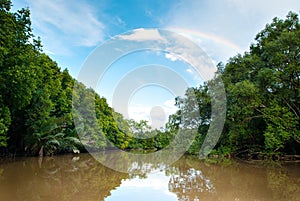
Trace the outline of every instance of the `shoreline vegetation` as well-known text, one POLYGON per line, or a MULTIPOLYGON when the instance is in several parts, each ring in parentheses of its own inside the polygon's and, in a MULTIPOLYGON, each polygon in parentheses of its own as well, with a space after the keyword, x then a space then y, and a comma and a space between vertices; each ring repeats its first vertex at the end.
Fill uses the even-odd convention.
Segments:
POLYGON ((271 160, 300 161, 300 25, 297 13, 289 12, 285 19, 274 18, 256 37, 248 52, 230 58, 226 64, 219 63, 216 78, 195 88, 188 88, 184 97, 176 97, 177 112, 170 116, 165 128, 158 130, 151 130, 145 121, 138 122, 126 119, 107 104, 106 99, 70 76, 67 69, 63 70, 50 57, 43 53, 41 38, 33 36, 30 18, 30 11, 27 7, 14 13, 11 9, 11 0, 0 0, 0 154, 1 158, 15 156, 51 156, 56 154, 85 152, 85 148, 79 139, 87 139, 86 144, 97 150, 110 149, 107 140, 115 146, 124 150, 162 150, 172 141, 179 130, 188 134, 189 130, 183 129, 183 125, 190 121, 183 114, 190 112, 191 108, 199 108, 199 113, 197 117, 197 134, 186 154, 199 155, 200 148, 203 143, 211 121, 211 86, 218 86, 220 77, 225 87, 227 99, 227 107, 226 120, 220 139, 208 158, 242 158, 246 160, 271 160), (83 119, 81 128, 75 127, 73 120, 79 111, 72 111, 73 103, 75 99, 96 114, 96 121, 101 129, 100 133, 92 125, 90 119, 83 119), (135 138, 136 134, 143 135, 143 139, 135 138), (191 93, 196 95, 196 101, 192 100, 191 93), (72 89, 77 86, 76 93, 72 89))
MULTIPOLYGON (((207 164, 231 165, 236 164, 242 163, 252 165, 272 165, 270 166, 279 165, 298 164, 300 161, 300 155, 286 155, 278 156, 271 158, 270 157, 264 158, 263 157, 259 158, 253 158, 248 156, 248 158, 244 157, 243 158, 239 157, 232 156, 216 155, 210 155, 205 158, 199 158, 199 156, 191 154, 185 154, 179 158, 185 157, 189 157, 194 160, 200 161, 207 164)), ((103 151, 108 152, 111 158, 110 153, 114 151, 114 148, 109 150, 103 150, 91 153, 87 152, 77 153, 61 153, 53 155, 44 156, 28 155, 5 155, 0 158, 0 164, 15 162, 16 160, 30 158, 36 158, 40 164, 45 160, 51 160, 57 157, 71 156, 74 160, 78 158, 87 154, 93 157, 92 155, 99 153, 103 151)), ((124 150, 131 153, 148 154, 150 150, 124 150)), ((151 150, 150 152, 152 152, 155 150, 151 150)))

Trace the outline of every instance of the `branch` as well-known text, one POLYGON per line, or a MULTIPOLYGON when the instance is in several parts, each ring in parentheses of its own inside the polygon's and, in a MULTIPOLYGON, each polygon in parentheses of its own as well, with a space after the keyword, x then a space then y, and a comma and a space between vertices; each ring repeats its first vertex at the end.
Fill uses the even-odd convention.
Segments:
POLYGON ((299 116, 292 106, 287 102, 285 98, 282 98, 284 101, 288 106, 294 113, 298 118, 299 120, 299 116))

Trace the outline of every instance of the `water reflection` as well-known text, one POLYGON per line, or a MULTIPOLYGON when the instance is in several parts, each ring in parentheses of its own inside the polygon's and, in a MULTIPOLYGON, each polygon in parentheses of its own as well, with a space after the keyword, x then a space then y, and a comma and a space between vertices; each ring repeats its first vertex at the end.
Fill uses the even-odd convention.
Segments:
POLYGON ((236 163, 229 165, 219 165, 207 164, 195 159, 194 157, 184 157, 175 163, 170 171, 171 178, 170 180, 169 187, 170 191, 176 193, 179 201, 216 200, 251 200, 255 201, 280 200, 289 200, 294 201, 299 200, 300 194, 300 179, 299 164, 287 165, 272 164, 266 165, 257 165, 241 163, 236 163))
POLYGON ((56 200, 67 201, 71 200, 74 201, 93 201, 104 200, 104 198, 110 195, 110 191, 120 185, 122 180, 128 178, 127 174, 116 172, 103 166, 88 155, 81 154, 79 158, 71 156, 60 156, 52 158, 46 158, 40 163, 37 158, 30 158, 22 159, 12 163, 3 164, 0 167, 3 171, 0 182, 0 200, 7 201, 20 200, 27 201, 33 201, 37 200, 46 201, 52 201, 56 200))
POLYGON ((258 201, 279 200, 289 200, 294 201, 299 200, 300 194, 300 179, 299 164, 281 165, 276 164, 272 165, 251 165, 243 163, 237 163, 229 165, 215 165, 203 163, 194 157, 187 156, 183 157, 172 165, 167 166, 161 162, 156 164, 139 161, 127 161, 126 163, 131 162, 129 174, 117 172, 106 167, 100 164, 88 154, 81 154, 77 156, 70 155, 51 158, 44 158, 42 161, 37 158, 22 158, 12 162, 0 164, 0 200, 3 201, 49 201, 59 200, 66 201, 87 201, 148 200, 172 201, 174 200, 187 201, 210 200, 254 200, 258 201))
POLYGON ((170 180, 169 183, 169 190, 172 192, 176 193, 180 201, 190 200, 197 201, 199 200, 199 196, 202 194, 207 193, 213 193, 215 192, 215 188, 211 182, 209 178, 205 177, 200 170, 195 170, 194 168, 190 168, 192 169, 188 169, 185 173, 182 172, 178 175, 172 175, 170 180))

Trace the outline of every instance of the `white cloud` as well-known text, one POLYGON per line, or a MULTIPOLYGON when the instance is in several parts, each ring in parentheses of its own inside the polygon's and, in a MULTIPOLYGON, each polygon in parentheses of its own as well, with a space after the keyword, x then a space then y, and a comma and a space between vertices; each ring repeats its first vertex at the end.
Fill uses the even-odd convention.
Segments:
POLYGON ((86 1, 57 0, 47 1, 43 0, 30 0, 29 5, 31 12, 33 28, 35 33, 41 37, 45 47, 45 51, 54 53, 60 55, 70 55, 72 52, 72 47, 79 46, 89 47, 97 45, 103 39, 104 35, 103 31, 105 27, 102 22, 97 19, 95 11, 86 1))
POLYGON ((137 178, 130 180, 126 180, 123 182, 122 183, 122 187, 127 187, 144 188, 163 189, 164 189, 167 187, 166 183, 168 182, 169 178, 166 178, 162 175, 159 177, 155 175, 150 175, 147 182, 144 181, 144 180, 137 178))
POLYGON ((253 14, 255 13, 262 14, 266 16, 275 17, 286 17, 284 16, 288 13, 287 12, 291 11, 299 12, 300 6, 300 2, 297 0, 291 0, 285 1, 283 4, 282 0, 263 0, 265 1, 257 0, 248 1, 240 0, 227 0, 231 5, 235 6, 237 10, 245 15, 253 14))
POLYGON ((211 59, 214 64, 215 64, 219 63, 214 60, 216 59, 224 61, 227 60, 230 56, 235 55, 244 51, 244 49, 242 48, 237 44, 220 36, 217 36, 213 34, 208 34, 203 32, 199 32, 192 30, 182 30, 174 28, 168 28, 172 31, 176 32, 181 35, 182 35, 188 39, 189 39, 198 45, 211 59))
POLYGON ((187 70, 186 68, 186 72, 191 73, 189 74, 193 74, 194 73, 192 69, 188 68, 187 70))
POLYGON ((166 58, 174 62, 175 61, 180 59, 180 58, 172 54, 168 53, 166 53, 165 55, 165 59, 166 58))
POLYGON ((196 70, 192 68, 187 68, 185 71, 190 75, 191 75, 193 80, 197 83, 199 83, 203 82, 202 78, 200 74, 198 74, 196 70))
POLYGON ((175 113, 178 108, 175 106, 175 99, 169 99, 171 100, 167 100, 164 102, 164 106, 168 108, 170 111, 170 112, 175 113))
POLYGON ((156 128, 158 129, 162 127, 167 123, 169 115, 173 114, 179 109, 174 105, 176 100, 172 99, 170 100, 166 100, 163 104, 163 105, 154 106, 134 105, 129 105, 128 110, 128 115, 130 119, 133 119, 137 121, 143 120, 147 120, 151 126, 152 128, 156 128))
POLYGON ((212 61, 203 50, 203 49, 199 47, 196 43, 188 39, 177 34, 171 33, 173 34, 168 35, 168 40, 170 41, 166 50, 173 53, 183 61, 188 63, 190 65, 197 69, 197 74, 202 76, 201 77, 206 81, 212 79, 216 70, 215 66, 213 65, 212 61))
POLYGON ((130 105, 128 108, 128 115, 130 119, 133 119, 137 121, 143 120, 147 120, 149 123, 150 119, 150 114, 151 108, 150 106, 134 105, 130 105))
POLYGON ((184 3, 180 1, 171 8, 164 18, 164 22, 163 26, 167 28, 181 28, 183 35, 186 29, 186 36, 188 36, 203 48, 204 47, 209 56, 218 61, 226 61, 229 57, 233 56, 246 50, 253 41, 256 34, 263 29, 266 23, 270 23, 275 16, 282 18, 291 10, 299 12, 300 8, 300 0, 294 0, 284 1, 280 0, 255 0, 251 1, 237 0, 227 0, 223 1, 211 0, 198 1, 190 0, 185 0, 184 3), (238 49, 233 46, 240 47, 238 49))
MULTIPOLYGON (((163 172, 157 172, 153 174, 147 174, 147 182, 143 179, 138 178, 128 179, 123 180, 119 189, 111 191, 111 196, 106 199, 109 200, 124 200, 124 196, 122 195, 126 195, 127 200, 153 200, 153 196, 148 196, 154 193, 155 201, 155 199, 166 200, 178 200, 176 194, 169 191, 168 186, 168 184, 170 180, 170 176, 166 176, 163 172)), ((157 169, 153 171, 159 171, 159 169, 157 169)))
POLYGON ((126 35, 126 34, 119 36, 118 35, 119 39, 134 41, 151 41, 164 40, 157 29, 146 29, 140 28, 135 30, 130 34, 126 35))
POLYGON ((137 29, 127 34, 119 35, 116 39, 124 45, 124 48, 129 48, 129 50, 144 49, 142 48, 150 49, 154 51, 161 51, 166 52, 164 55, 166 58, 172 61, 180 60, 196 68, 198 72, 205 81, 209 80, 213 78, 216 71, 217 70, 211 60, 207 55, 196 43, 189 39, 174 32, 167 31, 155 29, 137 29))

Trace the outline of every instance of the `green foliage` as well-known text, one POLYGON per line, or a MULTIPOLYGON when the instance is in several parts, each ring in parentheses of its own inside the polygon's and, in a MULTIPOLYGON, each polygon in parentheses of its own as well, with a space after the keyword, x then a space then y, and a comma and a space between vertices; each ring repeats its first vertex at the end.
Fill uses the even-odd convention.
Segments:
POLYGON ((266 122, 267 126, 267 127, 264 134, 265 136, 265 146, 269 151, 274 152, 281 150, 285 147, 288 141, 292 140, 299 139, 300 135, 300 132, 297 126, 298 126, 299 122, 295 115, 291 112, 289 108, 280 106, 274 101, 272 101, 269 108, 265 108, 264 111, 264 118, 266 122))
MULTIPOLYGON (((230 58, 226 65, 218 64, 218 73, 215 78, 221 76, 226 90, 227 98, 227 109, 226 120, 222 135, 213 154, 231 156, 243 153, 251 157, 254 153, 257 157, 260 155, 299 154, 300 105, 300 27, 298 15, 294 13, 290 12, 285 20, 275 18, 272 23, 267 25, 255 38, 256 42, 250 46, 250 52, 230 58)), ((208 128, 211 124, 210 109, 210 94, 209 85, 217 81, 213 80, 203 84, 197 89, 193 88, 188 90, 186 94, 187 98, 177 98, 177 104, 180 110, 176 114, 171 117, 167 126, 175 131, 183 122, 192 123, 187 117, 191 117, 198 126, 198 135, 194 141, 188 152, 196 155, 199 151, 208 128), (195 114, 194 109, 197 106, 193 103, 196 97, 200 114, 195 114), (193 90, 193 95, 188 92, 193 90), (184 114, 191 114, 190 116, 184 114)))
POLYGON ((11 123, 11 117, 10 112, 8 108, 9 107, 4 106, 2 102, 2 98, 0 94, 0 147, 4 147, 7 146, 7 141, 8 137, 7 136, 7 132, 11 123))
POLYGON ((187 89, 185 96, 176 98, 177 112, 170 116, 164 130, 151 130, 146 121, 136 122, 132 120, 127 120, 108 105, 105 99, 72 78, 66 69, 62 71, 52 59, 43 53, 40 39, 33 36, 31 28, 30 13, 29 9, 22 9, 14 13, 11 12, 11 0, 0 0, 0 146, 11 152, 52 155, 56 153, 82 149, 82 144, 78 141, 79 137, 84 145, 98 150, 113 146, 122 149, 137 149, 158 150, 167 147, 172 140, 191 145, 187 153, 198 154, 202 145, 205 144, 204 152, 208 150, 216 139, 212 137, 206 138, 208 132, 215 132, 218 127, 212 123, 219 120, 223 114, 216 112, 212 115, 212 104, 221 109, 225 104, 219 92, 222 88, 221 78, 225 87, 227 98, 227 110, 226 119, 222 135, 213 154, 229 156, 243 153, 260 155, 299 154, 300 132, 300 27, 298 14, 290 12, 285 20, 276 18, 269 24, 256 36, 255 41, 251 46, 249 52, 230 58, 227 64, 218 64, 218 70, 215 79, 194 88, 187 89), (196 138, 192 141, 187 141, 188 137, 192 132, 196 132, 196 138), (183 138, 175 138, 179 131, 183 138), (75 130, 74 119, 79 122, 75 130), (80 115, 86 118, 80 119, 80 115))
POLYGON ((76 145, 80 145, 80 142, 74 133, 70 129, 66 128, 66 124, 64 123, 64 119, 51 119, 46 122, 43 122, 36 131, 32 134, 26 136, 26 143, 28 147, 24 148, 32 153, 36 153, 39 152, 40 154, 51 155, 62 150, 67 151, 77 150, 76 145))
POLYGON ((0 7, 0 118, 0 147, 7 146, 7 150, 11 152, 38 154, 41 153, 48 155, 60 152, 68 152, 72 150, 82 149, 82 146, 78 139, 78 135, 82 139, 84 144, 88 144, 95 148, 106 148, 108 140, 116 146, 124 150, 129 144, 130 131, 122 115, 115 113, 111 107, 109 107, 104 98, 102 98, 92 90, 87 88, 82 84, 75 81, 66 70, 61 71, 57 64, 52 59, 42 52, 41 43, 40 39, 34 37, 31 30, 30 13, 29 9, 22 9, 14 13, 10 12, 11 6, 11 2, 7 0, 0 0, 0 7), (90 116, 82 121, 83 127, 79 126, 75 129, 73 119, 78 117, 79 112, 87 112, 90 116), (79 108, 73 105, 73 99, 84 106, 87 111, 72 111, 72 107, 79 108), (78 89, 73 94, 73 90, 75 82, 78 89))

